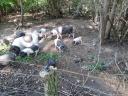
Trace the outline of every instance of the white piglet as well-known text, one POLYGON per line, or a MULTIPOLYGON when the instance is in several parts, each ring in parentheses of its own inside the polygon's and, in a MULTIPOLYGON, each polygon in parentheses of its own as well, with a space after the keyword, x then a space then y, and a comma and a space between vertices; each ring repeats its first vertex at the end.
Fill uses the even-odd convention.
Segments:
POLYGON ((73 39, 73 44, 75 45, 82 44, 82 37, 80 36, 78 37, 73 39))
POLYGON ((51 32, 53 36, 57 36, 58 39, 59 34, 57 30, 57 28, 55 28, 51 30, 51 32))

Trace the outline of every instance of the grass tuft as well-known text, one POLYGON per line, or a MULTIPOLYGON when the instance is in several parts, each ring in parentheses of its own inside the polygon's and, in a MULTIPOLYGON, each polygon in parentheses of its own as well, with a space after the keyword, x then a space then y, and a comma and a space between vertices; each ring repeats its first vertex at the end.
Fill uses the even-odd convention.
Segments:
POLYGON ((16 61, 20 62, 29 63, 40 63, 45 62, 50 58, 54 59, 54 60, 58 61, 58 54, 56 53, 47 52, 43 52, 39 54, 35 57, 33 56, 28 56, 30 57, 26 56, 26 57, 17 56, 16 61))
POLYGON ((42 61, 46 61, 50 58, 55 59, 53 60, 58 60, 58 54, 57 53, 47 52, 43 52, 45 53, 40 53, 37 57, 37 59, 42 61))
POLYGON ((58 87, 59 82, 57 73, 54 71, 53 73, 48 76, 48 93, 47 91, 48 96, 58 96, 58 89, 59 85, 58 87))
POLYGON ((21 62, 28 63, 32 62, 33 58, 32 60, 32 56, 27 57, 29 56, 24 57, 18 56, 16 57, 16 61, 21 62))
POLYGON ((96 71, 101 71, 105 70, 105 68, 104 64, 105 66, 104 62, 99 61, 97 65, 97 63, 95 64, 91 64, 87 66, 88 70, 93 70, 95 68, 96 71))

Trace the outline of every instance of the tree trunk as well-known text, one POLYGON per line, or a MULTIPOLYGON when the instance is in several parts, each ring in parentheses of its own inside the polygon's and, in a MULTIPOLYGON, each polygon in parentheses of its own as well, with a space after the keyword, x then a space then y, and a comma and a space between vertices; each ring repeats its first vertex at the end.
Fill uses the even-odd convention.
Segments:
POLYGON ((116 10, 117 0, 114 0, 112 8, 111 13, 109 16, 109 20, 107 22, 105 34, 105 39, 109 39, 110 38, 110 34, 111 28, 113 23, 116 10))
POLYGON ((98 4, 97 0, 93 0, 93 4, 94 6, 93 7, 95 11, 93 19, 94 23, 98 24, 99 20, 99 11, 98 4))
POLYGON ((101 43, 100 41, 101 45, 105 43, 105 33, 107 22, 107 17, 109 10, 110 0, 101 0, 101 4, 100 13, 100 37, 101 43))
POLYGON ((23 21, 24 17, 23 6, 23 0, 20 0, 20 4, 21 12, 21 23, 20 21, 22 28, 23 26, 23 21))
POLYGON ((100 40, 101 46, 104 42, 104 34, 105 32, 104 31, 105 27, 104 29, 105 25, 103 24, 105 24, 104 20, 105 22, 103 14, 103 9, 101 7, 100 18, 100 23, 99 28, 100 26, 99 32, 100 30, 99 34, 100 32, 100 40))
POLYGON ((2 18, 2 13, 0 9, 0 23, 2 18))

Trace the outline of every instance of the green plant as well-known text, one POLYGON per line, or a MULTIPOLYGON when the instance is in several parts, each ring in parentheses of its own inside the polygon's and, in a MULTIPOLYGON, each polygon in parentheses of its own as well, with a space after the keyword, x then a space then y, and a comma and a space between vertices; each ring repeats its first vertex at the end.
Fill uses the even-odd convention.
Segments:
POLYGON ((56 72, 54 71, 53 73, 49 75, 47 81, 48 79, 47 83, 48 81, 48 93, 47 91, 48 96, 58 96, 58 85, 59 81, 58 80, 58 76, 56 72))
POLYGON ((38 60, 42 61, 46 61, 50 58, 55 59, 53 60, 58 60, 58 54, 57 53, 47 52, 42 52, 44 53, 40 53, 37 57, 38 60))
POLYGON ((46 6, 47 4, 47 0, 26 0, 24 3, 24 8, 25 12, 36 12, 40 10, 46 6))
POLYGON ((15 0, 1 0, 0 3, 0 11, 3 12, 1 13, 5 15, 5 12, 7 15, 7 12, 13 11, 11 10, 16 8, 13 8, 17 5, 17 1, 15 0))
POLYGON ((58 54, 49 52, 43 52, 39 54, 35 57, 33 56, 20 57, 22 56, 17 56, 16 61, 21 62, 28 63, 32 63, 37 62, 35 63, 39 62, 38 63, 47 61, 50 57, 51 58, 57 61, 58 59, 58 54))
POLYGON ((0 46, 0 55, 4 55, 3 54, 7 53, 8 49, 9 51, 10 46, 5 44, 1 45, 0 46))
POLYGON ((104 64, 105 66, 104 62, 100 61, 95 64, 91 64, 87 66, 88 70, 92 70, 95 69, 97 71, 101 71, 105 70, 105 68, 104 64))
POLYGON ((33 59, 32 56, 20 57, 22 56, 17 56, 16 59, 16 61, 21 62, 28 63, 32 62, 33 59))

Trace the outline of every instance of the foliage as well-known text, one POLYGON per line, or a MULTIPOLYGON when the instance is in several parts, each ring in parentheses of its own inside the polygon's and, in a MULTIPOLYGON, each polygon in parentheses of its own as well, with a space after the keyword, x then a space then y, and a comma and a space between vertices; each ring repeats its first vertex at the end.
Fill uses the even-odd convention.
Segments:
POLYGON ((14 3, 13 0, 1 0, 0 5, 1 9, 2 7, 4 8, 7 7, 5 8, 14 7, 14 3))
POLYGON ((75 11, 80 1, 81 0, 72 0, 72 5, 71 5, 73 10, 75 11))
POLYGON ((0 46, 0 55, 2 55, 6 53, 10 46, 5 44, 1 45, 0 46))
POLYGON ((25 12, 34 12, 32 13, 37 12, 40 10, 44 10, 43 9, 47 4, 47 0, 26 0, 24 3, 24 8, 25 12))
POLYGON ((9 11, 13 12, 10 10, 13 10, 16 4, 16 0, 1 0, 0 3, 0 10, 3 15, 5 11, 7 15, 7 12, 11 12, 9 11))
POLYGON ((62 10, 62 6, 61 6, 63 2, 63 0, 47 0, 47 4, 48 2, 47 6, 47 10, 46 14, 54 18, 59 18, 63 16, 62 10))
MULTIPOLYGON (((81 0, 23 0, 23 5, 25 13, 26 12, 31 12, 33 13, 42 11, 43 12, 47 15, 54 17, 61 17, 64 15, 62 14, 68 11, 66 10, 70 11, 70 13, 69 11, 70 15, 76 11, 78 6, 80 5, 80 2, 81 0), (69 4, 71 5, 68 5, 69 4)), ((0 5, 1 12, 3 10, 4 12, 8 11, 6 12, 13 12, 20 11, 19 0, 1 0, 0 5)), ((94 0, 82 0, 82 9, 83 14, 88 10, 86 9, 90 10, 94 9, 91 6, 92 3, 90 3, 94 0)))

